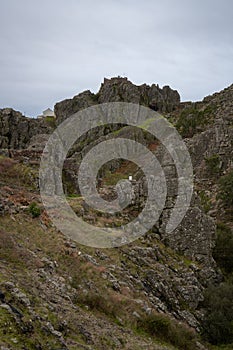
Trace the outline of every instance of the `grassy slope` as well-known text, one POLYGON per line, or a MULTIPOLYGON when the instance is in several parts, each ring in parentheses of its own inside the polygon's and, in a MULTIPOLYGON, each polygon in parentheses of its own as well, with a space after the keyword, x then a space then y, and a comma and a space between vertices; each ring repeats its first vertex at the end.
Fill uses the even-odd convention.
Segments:
MULTIPOLYGON (((143 307, 145 303, 150 304, 143 291, 129 281, 127 276, 143 276, 143 270, 130 257, 130 251, 134 245, 119 249, 97 250, 78 245, 71 242, 54 228, 43 211, 39 218, 33 218, 27 209, 32 201, 39 204, 39 197, 34 185, 36 169, 21 165, 5 158, 1 158, 0 163, 2 171, 0 175, 1 190, 0 197, 9 206, 9 212, 0 217, 0 291, 4 293, 5 299, 0 310, 0 345, 4 344, 12 349, 58 349, 65 345, 70 349, 173 349, 172 345, 165 345, 168 340, 165 334, 148 330, 147 315, 143 307), (123 282, 119 289, 111 279, 113 270, 115 276, 123 282), (138 323, 138 314, 142 320, 138 323), (124 269, 120 268, 124 263, 124 269)), ((158 264, 168 263, 173 264, 187 264, 181 258, 172 256, 172 252, 155 240, 152 244, 157 244, 161 252, 161 259, 158 264)), ((168 318, 160 320, 155 312, 155 318, 159 325, 165 322, 169 332, 176 336, 176 323, 168 318)), ((181 334, 190 336, 195 339, 192 332, 181 326, 181 334)), ((189 347, 178 342, 178 348, 189 349, 196 349, 194 345, 189 347)), ((148 243, 141 241, 134 244, 147 247, 148 243)), ((71 198, 71 201, 79 203, 80 199, 71 198)), ((156 269, 156 264, 150 267, 156 269)))

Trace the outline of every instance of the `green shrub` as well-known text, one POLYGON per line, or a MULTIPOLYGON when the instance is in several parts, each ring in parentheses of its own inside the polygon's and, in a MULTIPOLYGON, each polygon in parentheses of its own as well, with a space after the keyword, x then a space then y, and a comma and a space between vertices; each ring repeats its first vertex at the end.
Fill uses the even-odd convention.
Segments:
POLYGON ((208 172, 211 175, 217 175, 219 174, 221 169, 221 165, 220 158, 218 154, 213 154, 213 155, 207 158, 205 158, 205 161, 208 172))
POLYGON ((176 124, 176 126, 178 130, 183 137, 192 137, 196 132, 204 130, 204 126, 208 124, 212 121, 212 117, 214 112, 216 108, 213 104, 207 107, 203 110, 198 110, 195 104, 190 107, 185 108, 181 113, 179 117, 178 121, 176 124))
POLYGON ((156 338, 173 345, 179 349, 186 350, 192 350, 196 349, 196 337, 195 333, 183 325, 175 321, 173 321, 168 317, 164 315, 154 313, 143 318, 138 320, 137 327, 138 331, 143 331, 156 338))
POLYGON ((227 278, 224 282, 217 286, 211 286, 207 288, 204 294, 204 301, 202 306, 206 309, 206 313, 202 323, 202 329, 203 337, 209 342, 214 345, 233 344, 233 278, 233 234, 231 229, 222 223, 217 223, 217 233, 216 244, 213 252, 213 256, 219 266, 225 274, 225 278, 227 278))
POLYGON ((198 193, 201 203, 201 204, 205 213, 209 213, 208 212, 211 208, 211 201, 209 197, 206 192, 207 191, 202 190, 198 193))
POLYGON ((232 281, 227 281, 216 287, 212 286, 207 289, 204 294, 205 297, 203 305, 206 310, 206 314, 202 323, 202 329, 203 337, 209 342, 214 345, 229 344, 233 343, 233 285, 232 281))
POLYGON ((41 213, 41 208, 36 204, 38 203, 32 202, 29 206, 29 212, 32 216, 34 218, 39 217, 41 213))
POLYGON ((231 170, 228 174, 222 177, 221 178, 219 182, 220 186, 220 194, 219 196, 223 201, 226 206, 233 206, 233 170, 231 170))
POLYGON ((213 256, 215 260, 221 269, 222 268, 226 273, 230 273, 233 272, 233 234, 230 228, 229 228, 223 224, 218 224, 217 227, 217 235, 215 247, 213 251, 213 256))
POLYGON ((45 119, 46 123, 50 124, 48 125, 51 126, 53 128, 57 127, 56 126, 56 120, 54 116, 46 116, 45 119))

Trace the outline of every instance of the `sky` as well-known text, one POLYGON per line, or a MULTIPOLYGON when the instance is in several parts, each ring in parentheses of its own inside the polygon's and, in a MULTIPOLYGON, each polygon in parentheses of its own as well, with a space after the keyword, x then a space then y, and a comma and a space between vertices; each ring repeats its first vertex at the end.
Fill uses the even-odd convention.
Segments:
POLYGON ((145 83, 150 84, 155 83, 161 86, 168 85, 180 93, 182 101, 193 100, 201 100, 206 96, 222 89, 233 83, 233 0, 95 0, 0 0, 0 48, 0 108, 11 107, 29 116, 37 116, 48 107, 53 108, 55 103, 66 98, 70 98, 87 89, 97 93, 104 77, 127 76, 129 80, 138 85, 145 83))

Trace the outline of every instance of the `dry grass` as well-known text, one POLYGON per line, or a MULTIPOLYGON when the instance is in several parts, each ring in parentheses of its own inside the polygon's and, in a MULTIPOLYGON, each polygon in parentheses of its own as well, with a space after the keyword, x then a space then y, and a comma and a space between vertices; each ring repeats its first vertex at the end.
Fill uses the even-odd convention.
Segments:
POLYGON ((8 185, 21 186, 28 186, 32 188, 32 189, 36 189, 37 188, 37 184, 38 172, 36 169, 24 164, 18 162, 10 158, 5 157, 1 156, 0 159, 0 181, 7 183, 8 185))

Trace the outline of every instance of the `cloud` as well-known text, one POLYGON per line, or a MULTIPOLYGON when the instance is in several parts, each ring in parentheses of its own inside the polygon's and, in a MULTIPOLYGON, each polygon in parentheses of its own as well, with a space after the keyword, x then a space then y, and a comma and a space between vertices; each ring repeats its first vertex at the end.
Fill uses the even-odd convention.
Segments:
POLYGON ((147 83, 158 83, 162 85, 170 85, 180 92, 183 100, 197 100, 230 84, 233 71, 232 13, 233 5, 232 0, 204 0, 165 0, 161 2, 149 0, 142 1, 134 0, 103 0, 99 1, 89 0, 43 0, 39 2, 35 0, 0 0, 1 15, 0 30, 1 55, 0 60, 0 107, 11 106, 30 115, 37 115, 48 106, 52 107, 56 101, 72 96, 86 89, 97 91, 104 77, 125 75, 136 84, 147 83))

